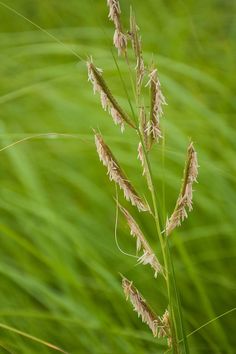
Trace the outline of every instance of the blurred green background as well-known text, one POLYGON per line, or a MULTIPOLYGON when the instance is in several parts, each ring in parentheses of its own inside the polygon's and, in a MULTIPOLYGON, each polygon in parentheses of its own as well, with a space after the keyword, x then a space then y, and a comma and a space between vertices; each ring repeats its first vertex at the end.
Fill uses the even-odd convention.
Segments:
MULTIPOLYGON (((1 106, 0 139, 1 148, 21 139, 43 133, 66 133, 74 136, 44 136, 24 141, 1 152, 0 185, 0 254, 1 291, 0 296, 0 322, 50 342, 73 354, 130 354, 163 353, 165 343, 152 338, 146 326, 141 323, 124 298, 120 284, 119 271, 131 278, 160 315, 167 305, 165 292, 161 278, 154 282, 150 268, 136 265, 134 259, 125 256, 118 251, 114 238, 115 208, 114 202, 115 188, 108 180, 105 169, 99 163, 94 146, 92 128, 99 128, 134 184, 142 194, 145 190, 145 182, 141 175, 141 168, 136 158, 137 137, 128 127, 123 135, 101 108, 98 97, 93 95, 87 76, 85 64, 72 54, 71 49, 83 57, 92 54, 96 65, 104 69, 104 75, 120 103, 129 110, 126 97, 111 53, 113 28, 107 17, 106 1, 60 0, 5 0, 6 4, 48 31, 69 47, 63 46, 15 13, 0 5, 0 102, 1 106)), ((171 246, 179 289, 181 294, 187 333, 235 306, 235 209, 236 201, 235 182, 236 162, 234 153, 236 144, 235 119, 235 78, 236 24, 234 20, 236 5, 234 1, 212 0, 205 1, 159 0, 121 0, 123 22, 128 26, 130 2, 135 10, 143 41, 144 58, 150 63, 152 56, 158 64, 163 90, 168 102, 163 126, 166 135, 165 156, 161 145, 153 149, 152 160, 162 211, 171 213, 180 187, 186 147, 191 136, 198 151, 200 169, 199 184, 195 186, 194 209, 187 221, 171 238, 171 246)), ((189 337, 190 353, 236 353, 234 313, 230 313, 189 337)), ((17 354, 50 353, 54 351, 41 344, 0 328, 0 352, 17 354)), ((151 217, 131 209, 159 256, 160 251, 151 217)), ((127 252, 135 253, 135 245, 123 220, 120 216, 118 230, 119 245, 127 252)), ((128 79, 127 67, 119 60, 122 75, 128 79)))

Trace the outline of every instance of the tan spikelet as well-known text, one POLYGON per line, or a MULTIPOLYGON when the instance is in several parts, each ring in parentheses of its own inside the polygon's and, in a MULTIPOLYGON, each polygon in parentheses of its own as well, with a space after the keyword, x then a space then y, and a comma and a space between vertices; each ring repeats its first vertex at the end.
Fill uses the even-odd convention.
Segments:
POLYGON ((145 203, 137 193, 134 188, 128 180, 118 163, 108 146, 105 143, 101 135, 97 133, 95 135, 95 142, 97 150, 100 160, 107 169, 110 180, 112 180, 119 185, 119 187, 123 190, 125 198, 130 201, 132 205, 136 206, 139 211, 150 211, 150 209, 146 202, 145 203))
POLYGON ((160 337, 167 337, 167 343, 169 348, 173 347, 172 346, 171 328, 171 325, 169 311, 166 309, 163 315, 159 317, 160 320, 162 324, 162 326, 159 331, 160 337))
POLYGON ((87 61, 88 75, 88 79, 92 84, 94 93, 100 93, 101 102, 102 106, 105 111, 108 111, 116 125, 120 125, 122 133, 124 130, 124 126, 125 122, 131 126, 131 127, 135 128, 135 126, 130 120, 126 114, 117 102, 108 87, 105 81, 102 76, 102 69, 97 68, 93 63, 91 58, 87 61))
POLYGON ((138 158, 140 161, 143 168, 143 175, 145 175, 147 182, 147 183, 149 190, 152 190, 152 184, 150 175, 148 167, 147 162, 143 149, 142 143, 140 142, 139 141, 138 148, 138 158))
POLYGON ((128 211, 123 207, 119 204, 119 207, 125 218, 130 229, 130 232, 133 237, 136 238, 136 246, 137 252, 141 251, 141 249, 143 253, 142 256, 138 259, 138 263, 144 265, 149 264, 152 268, 154 271, 154 277, 156 278, 159 273, 163 274, 163 270, 161 265, 150 246, 137 223, 128 211))
POLYGON ((195 150, 192 141, 188 147, 187 152, 187 156, 184 173, 183 182, 180 194, 177 201, 174 211, 171 216, 167 221, 166 226, 166 234, 169 235, 176 227, 180 226, 184 219, 188 216, 186 208, 190 211, 192 210, 192 199, 193 189, 192 187, 194 182, 197 182, 198 171, 198 167, 197 154, 195 150))
POLYGON ((139 111, 139 128, 143 138, 144 144, 146 149, 149 150, 149 137, 147 133, 147 118, 145 110, 145 107, 142 105, 141 104, 139 111))

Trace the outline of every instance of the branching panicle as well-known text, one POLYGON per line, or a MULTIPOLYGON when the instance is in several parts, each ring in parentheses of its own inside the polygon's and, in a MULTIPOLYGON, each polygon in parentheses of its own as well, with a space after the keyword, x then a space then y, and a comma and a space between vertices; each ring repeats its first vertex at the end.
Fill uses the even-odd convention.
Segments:
MULTIPOLYGON (((115 29, 113 42, 118 51, 118 55, 124 54, 127 64, 130 69, 127 47, 127 40, 130 38, 136 61, 135 73, 136 77, 136 87, 132 85, 135 92, 135 99, 138 111, 138 119, 135 115, 132 104, 127 92, 127 98, 130 104, 133 116, 132 121, 118 103, 109 89, 102 75, 102 71, 93 64, 92 59, 87 61, 88 73, 88 79, 92 83, 94 93, 99 93, 103 109, 110 114, 115 124, 120 125, 122 133, 126 123, 136 130, 140 141, 138 145, 138 156, 151 194, 153 205, 153 212, 149 207, 148 203, 140 197, 126 176, 110 149, 105 143, 101 134, 95 133, 95 143, 100 160, 107 169, 107 173, 111 181, 115 182, 123 192, 126 199, 140 211, 149 211, 154 219, 162 253, 163 265, 161 265, 138 224, 127 210, 117 202, 121 211, 125 217, 130 230, 131 235, 135 238, 139 264, 148 265, 154 270, 154 277, 160 274, 165 278, 171 316, 167 309, 162 316, 157 316, 131 281, 122 276, 122 284, 126 299, 130 301, 138 315, 149 327, 155 337, 167 339, 168 345, 171 349, 173 341, 173 353, 179 353, 179 343, 177 323, 175 316, 175 304, 172 298, 172 279, 174 279, 174 272, 170 266, 171 260, 167 250, 165 236, 161 233, 157 198, 155 186, 153 181, 151 164, 149 158, 149 153, 154 142, 159 140, 162 136, 160 121, 163 114, 163 106, 167 104, 162 91, 157 69, 152 65, 149 74, 149 79, 146 85, 150 90, 150 115, 146 115, 145 99, 142 95, 142 86, 146 70, 143 58, 141 38, 136 21, 131 8, 130 19, 130 29, 128 33, 124 33, 120 19, 121 13, 119 0, 106 0, 109 8, 109 19, 114 23, 115 29)), ((165 234, 168 235, 188 217, 187 212, 192 210, 193 183, 197 181, 198 169, 197 155, 192 142, 188 147, 182 187, 173 213, 166 223, 165 234)), ((182 327, 181 310, 176 296, 176 303, 178 307, 179 319, 182 327)), ((185 336, 183 339, 185 350, 187 346, 185 336)), ((126 81, 121 78, 126 91, 126 81)), ((117 212, 116 227, 118 218, 117 212)))

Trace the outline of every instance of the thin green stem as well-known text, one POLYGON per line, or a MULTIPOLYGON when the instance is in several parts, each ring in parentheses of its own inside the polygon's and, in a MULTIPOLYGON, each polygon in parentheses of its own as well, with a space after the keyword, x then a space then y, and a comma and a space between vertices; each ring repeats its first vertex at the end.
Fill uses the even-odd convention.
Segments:
POLYGON ((65 354, 69 354, 67 352, 56 346, 50 343, 38 338, 27 333, 14 328, 9 326, 2 323, 0 323, 0 328, 7 330, 22 336, 32 340, 50 348, 65 354))
POLYGON ((168 235, 167 238, 167 242, 166 242, 169 260, 170 260, 171 270, 173 282, 174 291, 177 304, 177 308, 179 319, 180 319, 181 333, 183 340, 184 346, 184 350, 185 354, 189 354, 189 350, 188 346, 187 337, 185 332, 185 328, 183 322, 183 316, 182 311, 181 302, 180 298, 179 293, 176 282, 176 278, 175 273, 173 261, 171 256, 170 251, 168 239, 168 235))

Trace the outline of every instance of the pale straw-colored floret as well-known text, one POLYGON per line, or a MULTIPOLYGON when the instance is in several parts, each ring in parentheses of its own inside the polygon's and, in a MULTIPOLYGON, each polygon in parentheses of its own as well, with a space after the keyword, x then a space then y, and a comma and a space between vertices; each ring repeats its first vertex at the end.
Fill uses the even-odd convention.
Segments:
POLYGON ((97 150, 100 160, 107 169, 109 178, 119 185, 119 187, 123 190, 125 198, 130 201, 132 205, 136 206, 139 211, 150 211, 150 209, 146 202, 145 203, 137 193, 134 188, 128 180, 115 158, 108 146, 105 143, 101 135, 97 133, 95 135, 95 142, 97 150))
POLYGON ((166 234, 169 235, 176 227, 180 226, 183 221, 188 217, 187 210, 191 211, 193 209, 192 205, 193 189, 193 183, 197 181, 198 171, 198 167, 197 154, 195 150, 192 141, 188 147, 187 154, 187 158, 185 166, 183 182, 180 194, 177 201, 174 211, 171 216, 167 221, 166 226, 166 234))
POLYGON ((173 347, 172 346, 171 326, 169 311, 166 309, 163 315, 159 317, 160 320, 162 324, 162 327, 160 329, 159 334, 160 332, 160 337, 167 337, 167 343, 169 348, 173 347))
POLYGON ((145 251, 144 251, 143 255, 138 259, 138 263, 141 264, 145 265, 149 264, 154 270, 155 271, 154 275, 155 279, 159 273, 163 273, 163 270, 161 265, 157 259, 155 255, 152 251, 147 251, 149 250, 145 251))
POLYGON ((149 80, 146 86, 149 86, 151 91, 151 102, 150 119, 149 124, 147 128, 147 133, 153 137, 153 139, 158 141, 158 139, 162 137, 160 126, 160 119, 163 114, 163 110, 162 106, 167 104, 164 96, 161 90, 161 85, 159 80, 158 75, 157 69, 154 69, 150 72, 149 76, 149 80))
POLYGON ((119 56, 120 55, 126 52, 127 46, 127 38, 126 34, 123 33, 120 18, 121 11, 120 9, 120 5, 118 0, 107 0, 107 4, 109 8, 109 14, 108 16, 110 20, 114 22, 115 28, 115 32, 113 38, 113 42, 118 51, 119 56))
POLYGON ((158 141, 160 137, 161 139, 162 137, 162 133, 160 128, 160 124, 159 117, 157 121, 157 119, 148 121, 146 127, 146 133, 147 135, 152 137, 154 141, 155 140, 158 141))
POLYGON ((141 105, 139 111, 139 128, 143 138, 144 145, 147 150, 149 150, 149 137, 147 133, 147 118, 145 108, 143 105, 141 105))
POLYGON ((167 329, 162 321, 162 318, 161 318, 155 314, 155 313, 147 303, 146 301, 141 294, 133 284, 133 283, 126 278, 122 276, 122 285, 126 300, 129 300, 133 306, 134 310, 142 320, 142 322, 146 323, 152 332, 154 337, 166 337, 167 335, 167 329))
POLYGON ((102 69, 97 68, 93 63, 91 58, 87 61, 88 75, 88 79, 92 84, 94 93, 98 93, 100 96, 102 108, 109 113, 113 119, 115 124, 120 126, 122 133, 124 130, 124 124, 125 122, 131 126, 131 127, 135 128, 134 124, 130 121, 126 114, 117 102, 108 87, 102 76, 102 69))
POLYGON ((100 95, 102 107, 105 111, 109 108, 109 101, 107 95, 104 91, 101 90, 100 95))
POLYGON ((109 8, 109 16, 108 14, 109 19, 115 23, 115 25, 117 25, 116 20, 117 22, 117 18, 121 13, 120 5, 118 0, 107 0, 107 4, 109 8))
POLYGON ((143 168, 143 170, 142 175, 143 175, 147 174, 146 165, 145 157, 144 154, 142 144, 143 143, 139 142, 138 147, 138 158, 140 161, 143 168))
POLYGON ((144 153, 142 144, 143 143, 139 142, 138 147, 138 159, 140 160, 143 170, 142 175, 146 177, 147 183, 149 190, 152 190, 152 183, 149 170, 148 167, 147 161, 144 153))
POLYGON ((127 210, 119 204, 119 207, 125 218, 130 229, 130 233, 136 240, 136 245, 137 253, 142 250, 143 254, 139 257, 138 262, 140 264, 146 265, 149 264, 154 271, 154 277, 156 278, 159 273, 163 273, 163 269, 161 265, 153 251, 142 232, 138 224, 127 210))
POLYGON ((121 29, 116 28, 114 33, 113 40, 114 45, 117 49, 118 50, 118 54, 120 55, 125 52, 125 51, 127 47, 127 37, 124 33, 119 30, 121 29))
POLYGON ((112 106, 110 108, 109 106, 109 111, 116 125, 120 125, 121 129, 122 134, 123 133, 125 128, 124 123, 124 121, 119 111, 117 111, 117 109, 112 106))

